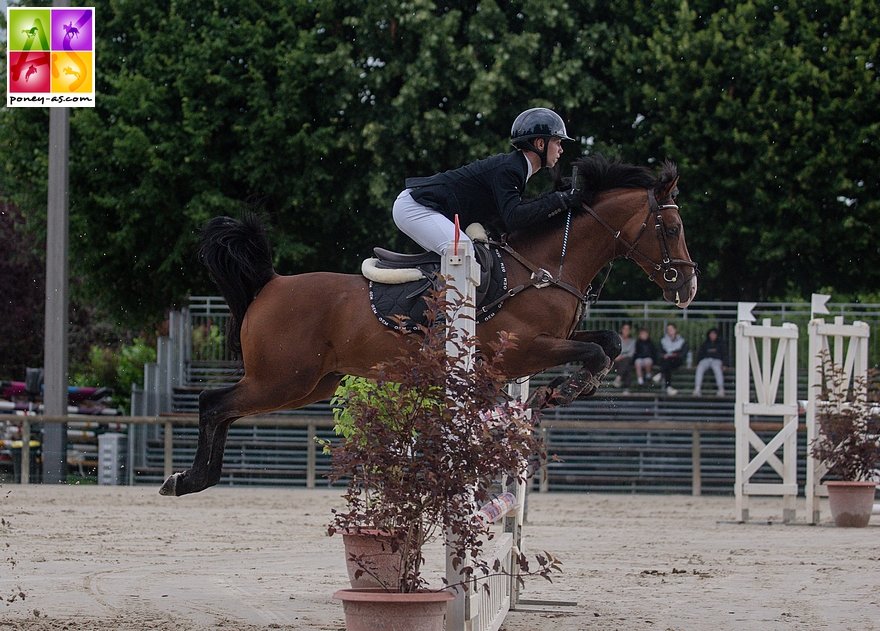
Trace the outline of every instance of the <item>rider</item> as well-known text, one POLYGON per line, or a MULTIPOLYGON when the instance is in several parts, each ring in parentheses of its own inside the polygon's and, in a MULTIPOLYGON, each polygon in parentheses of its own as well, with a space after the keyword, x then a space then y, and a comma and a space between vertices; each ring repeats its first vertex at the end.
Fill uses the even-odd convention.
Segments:
MULTIPOLYGON (((554 191, 523 202, 522 195, 528 179, 543 167, 553 168, 563 152, 561 140, 574 140, 568 136, 562 118, 552 110, 544 108, 532 108, 521 113, 513 123, 510 138, 515 151, 486 158, 465 166, 426 177, 406 178, 406 188, 397 198, 393 206, 393 218, 398 228, 426 249, 442 255, 448 243, 454 239, 454 216, 458 213, 462 230, 474 222, 490 225, 499 223, 507 231, 517 230, 537 223, 573 206, 575 191, 554 191)), ((460 240, 469 240, 462 232, 460 240)))

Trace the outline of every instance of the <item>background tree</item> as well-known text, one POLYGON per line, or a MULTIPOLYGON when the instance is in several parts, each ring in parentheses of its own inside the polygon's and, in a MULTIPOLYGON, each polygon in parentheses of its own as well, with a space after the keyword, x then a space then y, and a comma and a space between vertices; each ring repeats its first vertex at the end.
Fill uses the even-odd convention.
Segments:
POLYGON ((0 297, 0 309, 3 315, 0 319, 0 335, 3 351, 0 355, 0 378, 15 376, 19 380, 24 380, 26 366, 42 366, 42 333, 44 324, 45 276, 44 265, 34 251, 33 238, 22 230, 23 221, 14 206, 0 200, 0 297))
MULTIPOLYGON (((233 214, 248 200, 267 212, 277 269, 284 274, 321 269, 355 272, 374 245, 406 248, 408 242, 393 226, 389 210, 406 176, 430 174, 508 149, 509 124, 523 108, 545 105, 559 111, 580 141, 566 146, 562 172, 579 152, 605 151, 645 165, 671 158, 680 165, 682 206, 691 252, 703 270, 699 299, 762 300, 802 297, 820 288, 848 298, 876 290, 880 273, 877 231, 878 95, 879 1, 657 0, 479 2, 414 0, 157 0, 97 0, 97 107, 71 110, 71 253, 74 299, 96 304, 112 323, 151 328, 190 294, 216 291, 194 256, 199 227, 212 215, 233 214)), ((45 109, 0 109, 0 191, 18 206, 38 244, 45 225, 48 114, 45 109)), ((658 295, 633 264, 616 266, 604 297, 647 299, 658 295)), ((537 194, 550 180, 541 174, 526 193, 537 194)))
POLYGON ((880 155, 878 129, 880 21, 877 2, 801 1, 697 2, 624 0, 613 3, 613 13, 633 17, 615 24, 616 53, 606 80, 617 87, 615 107, 606 102, 603 139, 621 147, 636 160, 674 159, 681 166, 684 213, 691 252, 704 269, 699 297, 735 300, 801 299, 823 286, 845 296, 874 290, 880 280, 877 220, 880 202, 876 164, 880 155), (613 112, 628 112, 622 121, 613 112))

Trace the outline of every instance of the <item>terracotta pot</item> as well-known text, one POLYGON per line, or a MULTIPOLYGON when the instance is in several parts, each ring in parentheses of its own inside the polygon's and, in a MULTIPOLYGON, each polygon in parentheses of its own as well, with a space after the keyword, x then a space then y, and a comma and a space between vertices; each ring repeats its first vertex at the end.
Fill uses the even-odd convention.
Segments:
POLYGON ((447 591, 407 593, 390 592, 375 589, 343 589, 336 592, 332 598, 342 600, 346 619, 346 631, 375 631, 379 630, 398 631, 443 631, 448 601, 455 599, 455 595, 447 591))
POLYGON ((342 533, 345 550, 345 556, 351 587, 356 588, 386 588, 397 589, 402 561, 402 551, 400 547, 393 551, 393 537, 389 532, 362 528, 357 532, 351 531, 342 533), (359 557, 369 571, 364 571, 356 578, 357 571, 364 569, 352 556, 359 557))
POLYGON ((872 513, 875 491, 877 482, 855 481, 829 481, 825 483, 828 489, 830 510, 836 527, 864 527, 868 525, 872 513))

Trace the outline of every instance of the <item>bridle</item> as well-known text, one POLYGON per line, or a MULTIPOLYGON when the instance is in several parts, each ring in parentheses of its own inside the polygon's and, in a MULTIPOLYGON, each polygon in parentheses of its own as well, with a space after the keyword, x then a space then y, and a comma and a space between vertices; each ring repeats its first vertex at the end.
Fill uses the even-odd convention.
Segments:
POLYGON ((649 209, 637 235, 631 244, 621 237, 621 231, 613 228, 589 206, 583 205, 584 210, 609 232, 614 239, 614 251, 615 257, 620 256, 633 260, 637 259, 650 265, 653 270, 649 275, 649 280, 653 282, 660 272, 668 290, 677 292, 681 288, 700 272, 697 262, 670 257, 665 223, 662 214, 663 210, 672 209, 678 211, 679 207, 672 196, 668 197, 662 205, 657 202, 654 191, 648 189, 649 209), (647 256, 638 249, 638 242, 646 231, 653 214, 654 226, 661 252, 661 259, 659 263, 647 256), (691 267, 693 271, 688 276, 677 269, 684 266, 691 267), (623 254, 618 254, 619 244, 623 244, 624 250, 623 254))
MULTIPOLYGON (((662 215, 662 211, 673 208, 679 209, 672 196, 668 197, 663 205, 658 204, 653 190, 648 189, 649 207, 648 213, 637 235, 631 244, 621 237, 621 231, 613 228, 588 205, 582 204, 583 210, 608 230, 614 239, 614 255, 634 260, 639 259, 649 264, 653 269, 648 278, 653 282, 658 273, 662 272, 667 290, 678 292, 689 280, 700 273, 696 262, 670 257, 665 225, 662 215), (658 264, 640 251, 637 247, 639 241, 646 230, 652 214, 662 257, 658 264), (693 272, 687 276, 679 272, 676 266, 688 266, 693 268, 693 272), (618 242, 626 248, 622 254, 618 254, 618 242)), ((569 235, 572 212, 569 208, 565 231, 560 264, 557 276, 525 259, 508 244, 504 235, 500 241, 489 239, 488 244, 503 250, 531 272, 531 278, 524 283, 510 289, 491 303, 480 308, 477 313, 485 313, 505 300, 514 296, 530 287, 540 288, 550 286, 554 286, 575 296, 580 303, 573 323, 578 322, 585 307, 596 303, 613 267, 613 259, 609 264, 609 268, 602 282, 595 291, 591 283, 584 294, 575 287, 562 280, 562 272, 569 235)))

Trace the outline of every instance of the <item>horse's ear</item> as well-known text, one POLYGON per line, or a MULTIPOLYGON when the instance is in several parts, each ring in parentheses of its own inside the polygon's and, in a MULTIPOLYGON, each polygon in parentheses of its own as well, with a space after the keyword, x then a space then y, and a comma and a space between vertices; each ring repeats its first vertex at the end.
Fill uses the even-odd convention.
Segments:
POLYGON ((677 185, 680 177, 676 175, 670 182, 666 183, 661 183, 659 191, 658 199, 665 199, 674 198, 677 193, 677 185))

